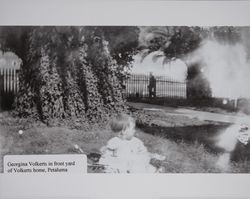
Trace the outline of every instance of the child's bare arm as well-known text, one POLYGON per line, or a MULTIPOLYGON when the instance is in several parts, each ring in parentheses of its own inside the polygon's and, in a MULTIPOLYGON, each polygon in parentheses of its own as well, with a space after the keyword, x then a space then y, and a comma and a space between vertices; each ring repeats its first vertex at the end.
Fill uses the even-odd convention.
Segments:
POLYGON ((166 157, 162 155, 155 153, 150 153, 150 155, 151 159, 155 159, 160 160, 162 161, 166 159, 166 157))
POLYGON ((107 151, 107 147, 105 146, 101 147, 100 150, 101 154, 103 154, 107 151))
POLYGON ((117 155, 116 152, 117 154, 117 149, 113 148, 111 148, 108 146, 105 146, 101 147, 100 151, 102 155, 109 154, 112 156, 116 156, 117 155))
POLYGON ((105 153, 107 151, 113 151, 117 149, 118 147, 117 138, 115 137, 113 138, 111 138, 107 143, 105 146, 101 147, 100 151, 101 153, 105 153))

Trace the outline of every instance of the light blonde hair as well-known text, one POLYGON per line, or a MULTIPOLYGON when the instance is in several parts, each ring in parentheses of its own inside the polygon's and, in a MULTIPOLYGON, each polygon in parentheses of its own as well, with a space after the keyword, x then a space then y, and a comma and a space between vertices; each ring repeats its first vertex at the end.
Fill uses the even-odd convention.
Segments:
POLYGON ((127 129, 131 124, 134 125, 135 125, 135 120, 130 116, 126 114, 122 113, 123 114, 119 114, 111 120, 110 125, 112 131, 116 133, 118 133, 122 131, 127 129))

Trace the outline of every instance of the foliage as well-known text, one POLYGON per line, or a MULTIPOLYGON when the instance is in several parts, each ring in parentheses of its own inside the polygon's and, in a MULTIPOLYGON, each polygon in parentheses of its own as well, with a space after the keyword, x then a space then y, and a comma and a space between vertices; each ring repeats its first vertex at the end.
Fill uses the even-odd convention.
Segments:
POLYGON ((1 30, 3 37, 3 48, 14 51, 24 60, 20 72, 20 91, 15 103, 17 112, 19 116, 28 116, 39 117, 42 121, 47 122, 58 120, 79 118, 84 121, 86 120, 94 122, 106 120, 108 116, 118 111, 126 109, 122 96, 121 77, 123 77, 123 68, 132 61, 131 54, 136 44, 129 47, 119 47, 120 51, 117 50, 121 43, 114 39, 118 34, 121 39, 122 32, 114 32, 109 36, 108 27, 54 27, 25 27, 22 29, 17 28, 20 32, 12 39, 19 45, 11 45, 15 42, 9 42, 9 32, 13 32, 16 28, 1 30), (116 55, 115 51, 127 56, 127 61, 115 60, 116 55), (25 46, 27 50, 21 54, 20 48, 25 46), (21 41, 20 38, 26 38, 21 41), (111 41, 117 41, 113 44, 111 41), (108 38, 110 42, 105 39, 108 38), (127 55, 125 51, 129 52, 127 55))
POLYGON ((199 99, 204 98, 208 98, 212 97, 212 91, 210 87, 209 82, 201 71, 202 71, 201 66, 199 63, 194 63, 196 64, 189 65, 187 77, 187 97, 190 98, 195 98, 199 99))
POLYGON ((182 26, 163 26, 161 27, 154 26, 150 27, 140 27, 140 38, 139 36, 140 43, 140 47, 145 50, 143 56, 146 56, 151 53, 157 51, 163 52, 163 54, 155 55, 160 57, 164 56, 164 63, 162 64, 169 62, 174 59, 184 59, 190 53, 198 48, 204 39, 214 39, 218 41, 218 42, 231 43, 233 44, 240 41, 242 37, 242 28, 240 28, 229 26, 200 27, 196 26, 192 27, 182 26))
POLYGON ((241 39, 241 29, 237 28, 238 27, 226 26, 219 26, 221 27, 216 26, 215 27, 211 27, 209 30, 209 36, 221 43, 234 44, 240 41, 241 39))
POLYGON ((123 80, 127 78, 129 74, 129 70, 132 66, 134 60, 133 56, 138 53, 139 36, 140 30, 138 27, 134 26, 117 26, 115 27, 109 27, 107 28, 103 27, 104 34, 107 41, 108 41, 110 53, 114 60, 116 60, 117 66, 115 72, 118 79, 121 84, 123 83, 123 80))
POLYGON ((163 52, 163 54, 156 54, 154 59, 164 57, 163 64, 167 63, 173 60, 178 58, 182 59, 189 53, 193 51, 198 48, 202 39, 201 30, 199 27, 195 27, 177 26, 179 27, 171 26, 167 26, 165 27, 141 27, 141 31, 140 38, 141 49, 144 49, 143 57, 145 57, 149 54, 153 52, 158 51, 163 52))
POLYGON ((45 120, 49 118, 63 118, 65 115, 65 109, 63 105, 63 97, 62 84, 60 80, 60 78, 56 69, 56 60, 50 60, 50 58, 47 53, 45 49, 41 49, 41 56, 39 66, 39 71, 41 75, 40 80, 40 85, 39 92, 37 92, 37 94, 39 98, 39 102, 37 103, 41 111, 41 116, 43 120, 45 120))

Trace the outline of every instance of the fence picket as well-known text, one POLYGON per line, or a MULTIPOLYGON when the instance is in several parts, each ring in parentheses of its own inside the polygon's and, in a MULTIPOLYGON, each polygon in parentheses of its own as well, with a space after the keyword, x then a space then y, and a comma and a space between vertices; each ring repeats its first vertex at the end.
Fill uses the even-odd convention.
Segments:
POLYGON ((9 69, 6 69, 6 91, 8 94, 9 90, 9 69))
POLYGON ((0 86, 1 86, 0 90, 4 93, 17 93, 18 89, 19 80, 18 75, 18 70, 14 68, 0 68, 0 81, 2 82, 0 86))
POLYGON ((16 92, 16 82, 15 84, 16 78, 16 70, 13 70, 13 91, 16 92))
POLYGON ((6 81, 7 83, 7 71, 8 70, 4 69, 4 92, 6 92, 7 88, 6 81))

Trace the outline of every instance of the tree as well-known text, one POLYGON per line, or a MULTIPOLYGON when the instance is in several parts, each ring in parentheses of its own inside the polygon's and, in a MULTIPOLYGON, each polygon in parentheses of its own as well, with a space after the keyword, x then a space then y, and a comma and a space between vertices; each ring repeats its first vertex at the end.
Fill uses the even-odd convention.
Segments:
POLYGON ((117 66, 116 71, 115 71, 117 76, 120 83, 123 84, 124 79, 128 78, 129 73, 129 69, 131 69, 134 60, 133 56, 138 53, 139 36, 140 30, 138 27, 134 26, 117 26, 115 27, 111 27, 107 28, 103 27, 105 37, 109 44, 110 53, 114 60, 116 60, 117 66))
POLYGON ((173 26, 168 26, 164 27, 141 27, 140 42, 141 46, 140 47, 143 51, 143 58, 149 54, 156 51, 162 52, 162 53, 154 55, 153 59, 164 57, 163 65, 164 64, 176 59, 184 59, 187 54, 197 49, 202 41, 201 29, 199 27, 173 26))
POLYGON ((202 71, 202 66, 198 63, 193 63, 195 64, 190 64, 187 73, 187 97, 192 99, 193 98, 200 99, 204 98, 208 98, 212 97, 212 92, 210 87, 209 82, 201 71, 202 71))
POLYGON ((188 97, 196 97, 200 98, 207 97, 211 97, 211 90, 209 86, 208 82, 204 77, 201 71, 201 67, 199 63, 189 64, 187 60, 188 54, 198 49, 203 39, 208 36, 207 30, 199 27, 192 27, 180 26, 176 27, 170 26, 165 27, 141 27, 141 31, 140 38, 141 48, 143 52, 142 55, 143 59, 148 55, 153 52, 157 51, 158 53, 154 55, 152 59, 156 60, 163 57, 163 64, 168 63, 177 59, 180 59, 186 63, 187 67, 187 79, 188 97))
POLYGON ((70 118, 79 118, 90 121, 104 120, 111 114, 125 109, 120 78, 123 76, 121 66, 124 67, 130 64, 131 60, 131 55, 135 48, 136 42, 132 41, 133 45, 126 46, 121 39, 123 34, 135 30, 123 28, 118 30, 110 27, 2 27, 0 30, 2 49, 14 51, 23 61, 20 73, 20 89, 15 103, 17 112, 19 116, 35 116, 45 122, 61 119, 70 118), (128 59, 122 62, 122 58, 118 58, 121 54, 128 59), (113 39, 117 37, 121 38, 119 39, 113 39))
POLYGON ((234 44, 238 42, 243 38, 241 36, 242 32, 242 27, 238 28, 239 27, 227 26, 217 26, 213 27, 210 27, 209 30, 209 34, 210 38, 214 39, 219 42, 222 43, 230 44, 234 44))

